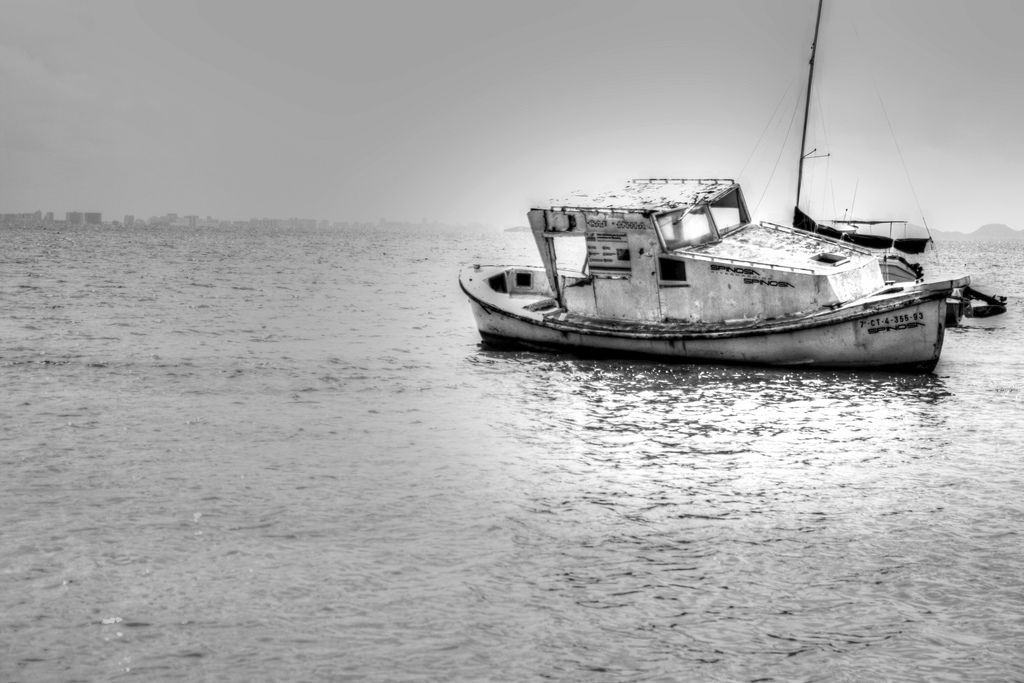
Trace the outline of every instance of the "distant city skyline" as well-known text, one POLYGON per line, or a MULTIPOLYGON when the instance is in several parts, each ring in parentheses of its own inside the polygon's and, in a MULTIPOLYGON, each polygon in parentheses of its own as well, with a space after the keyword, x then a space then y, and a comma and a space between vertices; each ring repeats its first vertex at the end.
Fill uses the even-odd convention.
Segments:
POLYGON ((162 226, 187 226, 193 228, 203 228, 232 226, 269 227, 295 229, 319 229, 376 226, 419 225, 471 228, 487 228, 484 224, 471 222, 456 224, 447 224, 422 218, 418 221, 402 221, 379 217, 373 220, 357 220, 330 218, 277 217, 261 216, 239 219, 172 212, 150 216, 138 216, 131 214, 103 219, 103 212, 66 211, 61 219, 57 212, 36 210, 29 212, 0 212, 0 227, 72 226, 119 225, 129 227, 136 225, 155 227, 162 226))
MULTIPOLYGON (((65 219, 58 219, 54 213, 38 211, 20 213, 0 212, 0 228, 11 227, 33 227, 39 225, 46 227, 101 225, 131 227, 141 226, 154 227, 188 226, 193 229, 236 227, 295 229, 338 229, 373 226, 378 227, 424 225, 479 229, 493 229, 498 226, 476 223, 449 224, 422 218, 418 221, 389 220, 383 217, 369 221, 359 221, 328 219, 256 217, 245 219, 228 219, 211 216, 183 215, 174 212, 150 217, 139 217, 129 214, 122 217, 102 220, 102 212, 90 213, 95 218, 86 222, 84 212, 65 212, 65 219), (77 216, 74 221, 69 220, 71 216, 77 216)), ((990 223, 966 230, 949 230, 929 229, 928 233, 938 241, 973 239, 985 241, 1000 241, 1024 239, 1024 230, 1000 223, 990 223)), ((504 227, 504 231, 529 231, 527 226, 504 227)), ((910 225, 909 229, 916 234, 925 234, 922 226, 910 225)))
MULTIPOLYGON (((383 216, 373 220, 359 220, 327 218, 275 217, 264 216, 243 218, 207 216, 174 212, 148 216, 129 214, 122 216, 103 218, 103 212, 66 211, 63 218, 59 218, 59 212, 37 210, 28 212, 0 212, 0 227, 23 226, 58 226, 119 225, 130 227, 134 225, 157 226, 189 226, 193 228, 232 226, 250 226, 300 228, 334 228, 356 226, 427 225, 485 229, 502 227, 506 230, 529 230, 525 225, 499 226, 477 222, 446 223, 421 217, 418 221, 394 220, 383 216)), ((959 239, 973 235, 988 240, 1024 237, 1024 228, 1018 228, 1002 223, 989 223, 960 230, 945 230, 929 228, 911 223, 904 230, 916 234, 929 233, 937 239, 959 239)))
MULTIPOLYGON (((480 3, 467 0, 385 3, 312 0, 297 5, 220 0, 213 2, 169 2, 0 0, 0 83, 6 102, 0 114, 0 207, 15 212, 58 206, 102 209, 108 215, 159 215, 164 207, 187 207, 194 215, 317 215, 371 221, 384 214, 400 221, 481 222, 499 227, 523 224, 526 209, 573 189, 612 187, 631 177, 734 177, 742 183, 756 217, 785 222, 792 214, 802 93, 817 1, 696 0, 480 3)), ((854 212, 927 223, 933 229, 969 231, 986 223, 1024 224, 1024 201, 1017 189, 1024 144, 1020 5, 1004 0, 826 0, 811 116, 808 204, 823 218, 854 212)))

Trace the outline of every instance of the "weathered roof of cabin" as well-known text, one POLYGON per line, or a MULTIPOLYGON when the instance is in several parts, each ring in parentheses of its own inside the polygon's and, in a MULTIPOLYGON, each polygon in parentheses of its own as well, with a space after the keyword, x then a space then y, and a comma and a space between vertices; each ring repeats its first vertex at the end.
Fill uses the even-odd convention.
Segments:
POLYGON ((598 193, 575 192, 566 197, 552 199, 550 206, 552 210, 569 210, 576 209, 634 211, 666 211, 696 205, 710 200, 736 184, 732 179, 635 179, 630 181, 621 189, 598 193))
POLYGON ((705 255, 712 258, 720 258, 751 263, 771 264, 794 268, 821 267, 810 260, 815 256, 824 252, 840 254, 852 259, 875 259, 874 255, 866 249, 849 243, 833 240, 808 232, 789 227, 751 223, 729 233, 720 240, 681 249, 677 252, 705 255))

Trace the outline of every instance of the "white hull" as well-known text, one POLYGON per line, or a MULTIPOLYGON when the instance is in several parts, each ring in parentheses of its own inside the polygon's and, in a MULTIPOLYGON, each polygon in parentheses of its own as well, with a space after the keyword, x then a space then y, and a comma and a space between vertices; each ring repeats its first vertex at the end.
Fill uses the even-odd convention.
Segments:
POLYGON ((923 271, 919 265, 910 263, 902 257, 887 254, 879 257, 879 264, 883 277, 886 282, 913 282, 923 277, 923 271))
POLYGON ((480 334, 486 343, 589 354, 647 356, 681 361, 848 368, 894 368, 916 371, 931 371, 939 360, 946 323, 947 282, 893 288, 833 310, 782 321, 722 324, 664 323, 635 324, 570 316, 552 306, 544 311, 544 295, 524 296, 495 292, 486 286, 486 278, 506 269, 493 267, 486 269, 465 271, 460 281, 470 300, 480 334))

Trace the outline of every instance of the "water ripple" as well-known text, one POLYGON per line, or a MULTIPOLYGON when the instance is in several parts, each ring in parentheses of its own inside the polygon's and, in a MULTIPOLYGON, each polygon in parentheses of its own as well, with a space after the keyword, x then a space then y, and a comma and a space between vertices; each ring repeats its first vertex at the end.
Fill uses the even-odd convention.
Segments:
POLYGON ((5 242, 0 290, 7 308, 0 344, 0 516, 0 627, 5 635, 0 670, 3 680, 105 680, 126 675, 161 680, 763 680, 1015 680, 1024 678, 1018 576, 1024 573, 1021 438, 1023 360, 1018 284, 1006 279, 1024 254, 1006 249, 995 255, 965 245, 943 259, 1001 264, 989 274, 1014 299, 1006 316, 950 330, 936 374, 924 376, 659 364, 482 349, 454 273, 502 247, 502 261, 531 262, 531 238, 425 227, 416 231, 22 231, 5 242))

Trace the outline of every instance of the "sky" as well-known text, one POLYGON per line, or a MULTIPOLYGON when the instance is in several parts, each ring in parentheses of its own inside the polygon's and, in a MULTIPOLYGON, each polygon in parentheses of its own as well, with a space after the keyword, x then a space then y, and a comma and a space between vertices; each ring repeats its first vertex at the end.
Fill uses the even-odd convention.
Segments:
MULTIPOLYGON (((516 0, 346 1, 174 0, 0 0, 0 212, 102 210, 105 220, 177 213, 232 219, 279 217, 523 225, 527 209, 575 189, 604 189, 638 177, 723 177, 739 179, 756 218, 787 222, 794 203, 802 106, 817 0, 516 0)), ((1019 189, 1024 151, 1024 6, 1014 0, 825 0, 807 144, 818 157, 807 161, 804 205, 818 218, 849 216, 905 219, 937 229, 970 231, 989 222, 1024 228, 1024 194, 1019 189)))

